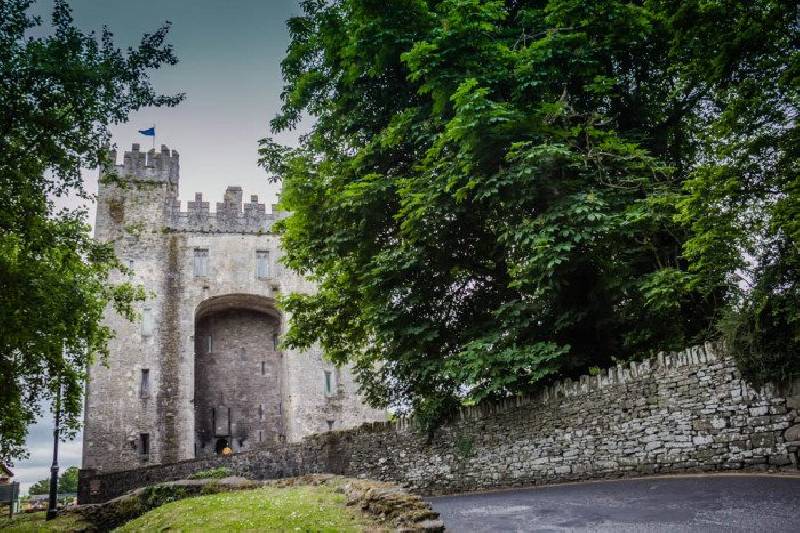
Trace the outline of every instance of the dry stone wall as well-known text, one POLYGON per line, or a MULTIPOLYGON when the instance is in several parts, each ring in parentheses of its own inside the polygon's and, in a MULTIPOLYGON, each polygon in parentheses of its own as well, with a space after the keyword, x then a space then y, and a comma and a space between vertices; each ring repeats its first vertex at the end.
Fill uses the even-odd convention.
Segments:
POLYGON ((735 470, 797 470, 800 441, 800 382, 779 387, 767 386, 757 391, 742 380, 732 360, 707 345, 608 370, 602 374, 554 384, 539 395, 462 409, 457 420, 440 428, 430 439, 416 432, 411 421, 367 424, 356 429, 313 435, 298 443, 268 447, 247 453, 104 474, 81 471, 80 494, 81 502, 102 501, 147 483, 184 477, 193 471, 224 465, 245 478, 268 479, 323 472, 404 483, 417 492, 431 494, 649 474, 735 470))

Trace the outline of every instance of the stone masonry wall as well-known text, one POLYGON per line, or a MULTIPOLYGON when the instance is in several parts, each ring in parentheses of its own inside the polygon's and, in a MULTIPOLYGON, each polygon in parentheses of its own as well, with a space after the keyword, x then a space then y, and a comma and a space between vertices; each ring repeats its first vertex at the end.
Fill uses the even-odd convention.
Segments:
POLYGON ((781 387, 767 386, 758 391, 745 384, 732 361, 707 345, 608 370, 600 375, 556 383, 538 395, 462 409, 457 420, 439 429, 430 441, 415 431, 408 420, 364 425, 356 429, 315 434, 297 443, 275 445, 246 453, 103 474, 85 470, 80 474, 79 493, 80 502, 98 502, 156 481, 179 479, 195 471, 224 465, 240 476, 265 479, 325 472, 404 483, 419 493, 431 494, 649 474, 735 470, 797 469, 800 443, 800 381, 781 387))

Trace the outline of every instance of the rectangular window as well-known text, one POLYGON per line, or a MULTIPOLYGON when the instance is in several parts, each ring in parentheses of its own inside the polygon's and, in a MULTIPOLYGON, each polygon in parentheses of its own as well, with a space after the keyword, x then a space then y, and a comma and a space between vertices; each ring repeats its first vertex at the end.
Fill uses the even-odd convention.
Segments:
POLYGON ((324 390, 326 395, 331 395, 333 390, 332 381, 332 376, 331 372, 326 370, 324 373, 324 390))
POLYGON ((128 268, 131 270, 133 270, 134 266, 134 261, 131 259, 129 259, 128 262, 128 268))
POLYGON ((273 349, 276 351, 278 350, 279 340, 278 335, 273 333, 272 338, 273 349))
POLYGON ((208 266, 209 250, 202 248, 194 248, 194 277, 208 277, 208 266))
POLYGON ((258 433, 258 441, 261 442, 262 442, 262 430, 259 430, 258 433))
POLYGON ((141 332, 142 336, 148 337, 153 335, 154 325, 154 320, 153 313, 152 309, 148 307, 143 309, 142 318, 141 332))
POLYGON ((262 421, 264 420, 264 408, 263 404, 260 404, 258 408, 258 412, 259 420, 262 421))
POLYGON ((141 368, 140 383, 140 389, 139 393, 141 398, 147 398, 149 395, 149 369, 141 368))
POLYGON ((206 353, 212 353, 213 347, 213 343, 212 334, 211 336, 210 334, 206 336, 206 353))
POLYGON ((265 361, 262 361, 261 364, 261 374, 263 377, 266 373, 266 368, 265 361))
POLYGON ((256 251, 256 265, 257 277, 260 279, 266 279, 269 275, 269 253, 266 251, 256 251))
POLYGON ((149 454, 149 433, 140 433, 139 438, 139 454, 145 459, 149 454))

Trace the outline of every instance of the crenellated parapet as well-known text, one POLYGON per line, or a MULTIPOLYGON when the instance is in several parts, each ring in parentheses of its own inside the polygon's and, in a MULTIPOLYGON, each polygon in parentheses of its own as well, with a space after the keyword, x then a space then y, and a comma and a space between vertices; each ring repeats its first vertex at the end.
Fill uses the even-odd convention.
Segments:
MULTIPOLYGON (((194 201, 187 202, 187 211, 182 211, 178 194, 180 175, 178 152, 162 144, 159 152, 154 149, 143 152, 139 144, 134 142, 130 151, 123 152, 122 164, 117 164, 117 150, 109 150, 109 158, 113 163, 102 170, 103 175, 110 179, 108 184, 101 181, 101 192, 118 195, 120 190, 126 190, 128 195, 139 196, 139 206, 146 190, 153 191, 152 185, 165 184, 159 208, 166 221, 163 230, 183 232, 236 233, 269 233, 274 222, 286 216, 273 206, 269 214, 264 203, 259 203, 257 195, 250 196, 249 202, 244 203, 242 187, 228 186, 222 202, 216 202, 216 211, 212 213, 210 202, 204 201, 202 193, 196 193, 194 201), (126 183, 140 185, 134 188, 126 187, 126 183)), ((124 203, 118 198, 113 202, 121 207, 124 203)))
POLYGON ((107 167, 104 171, 105 175, 115 174, 118 179, 128 180, 169 183, 177 185, 179 178, 179 153, 175 150, 171 150, 165 145, 161 145, 160 152, 153 149, 143 152, 138 143, 133 143, 131 151, 125 151, 123 155, 123 161, 121 165, 116 164, 117 156, 116 149, 110 150, 109 155, 110 160, 114 162, 113 169, 107 167))
POLYGON ((210 212, 210 202, 203 201, 202 193, 196 193, 194 201, 187 202, 187 212, 180 211, 179 206, 173 212, 171 230, 177 231, 222 233, 226 232, 259 233, 269 233, 275 221, 285 217, 286 213, 277 211, 274 204, 271 213, 267 213, 265 204, 259 203, 258 196, 252 194, 248 203, 243 203, 243 193, 241 187, 227 187, 223 202, 216 203, 216 212, 210 212))

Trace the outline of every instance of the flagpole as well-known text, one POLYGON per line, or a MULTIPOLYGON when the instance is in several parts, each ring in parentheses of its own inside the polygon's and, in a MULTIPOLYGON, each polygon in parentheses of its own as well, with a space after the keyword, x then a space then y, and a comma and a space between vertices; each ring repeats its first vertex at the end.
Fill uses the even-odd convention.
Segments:
POLYGON ((155 148, 155 125, 153 122, 152 128, 153 126, 153 131, 154 133, 152 141, 152 145, 153 151, 155 148))

